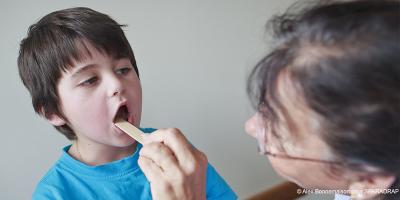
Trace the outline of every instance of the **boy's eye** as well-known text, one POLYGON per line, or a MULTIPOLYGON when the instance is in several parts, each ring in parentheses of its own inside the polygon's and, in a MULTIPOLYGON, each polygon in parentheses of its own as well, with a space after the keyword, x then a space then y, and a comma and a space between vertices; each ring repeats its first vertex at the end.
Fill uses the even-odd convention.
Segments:
POLYGON ((126 74, 131 71, 132 67, 122 67, 124 68, 120 68, 116 70, 117 74, 125 75, 126 74))
POLYGON ((92 77, 84 81, 79 84, 81 86, 89 86, 97 82, 98 80, 98 78, 96 77, 92 77))

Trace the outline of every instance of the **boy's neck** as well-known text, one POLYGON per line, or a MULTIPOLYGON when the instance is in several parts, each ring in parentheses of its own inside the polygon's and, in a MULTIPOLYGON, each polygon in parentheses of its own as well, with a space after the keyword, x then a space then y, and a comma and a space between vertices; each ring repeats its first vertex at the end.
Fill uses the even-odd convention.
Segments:
POLYGON ((115 147, 97 144, 95 145, 83 142, 76 140, 72 145, 68 151, 68 155, 69 154, 77 160, 88 165, 93 166, 99 165, 111 162, 117 160, 121 159, 134 153, 137 146, 137 142, 133 143, 133 144, 126 147, 115 147))

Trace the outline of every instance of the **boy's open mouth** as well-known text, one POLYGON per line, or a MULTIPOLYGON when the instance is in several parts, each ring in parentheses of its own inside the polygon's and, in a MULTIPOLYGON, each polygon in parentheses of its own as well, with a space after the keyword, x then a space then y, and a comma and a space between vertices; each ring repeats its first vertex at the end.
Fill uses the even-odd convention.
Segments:
POLYGON ((122 105, 118 110, 114 118, 114 122, 115 122, 119 120, 123 120, 128 121, 129 116, 129 112, 128 109, 126 105, 122 105))

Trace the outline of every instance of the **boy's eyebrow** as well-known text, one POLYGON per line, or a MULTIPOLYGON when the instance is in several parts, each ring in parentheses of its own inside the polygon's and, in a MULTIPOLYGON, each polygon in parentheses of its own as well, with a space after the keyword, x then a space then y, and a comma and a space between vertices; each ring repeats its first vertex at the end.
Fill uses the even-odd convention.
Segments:
POLYGON ((71 77, 74 78, 85 71, 86 71, 92 68, 97 67, 99 66, 95 64, 89 64, 87 65, 83 67, 82 67, 74 72, 73 73, 71 77))

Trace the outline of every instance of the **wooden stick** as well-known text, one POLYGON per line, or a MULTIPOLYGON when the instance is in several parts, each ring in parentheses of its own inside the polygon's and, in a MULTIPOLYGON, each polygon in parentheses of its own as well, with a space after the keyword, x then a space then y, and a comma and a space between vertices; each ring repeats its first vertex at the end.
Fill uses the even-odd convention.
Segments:
POLYGON ((142 144, 143 144, 143 135, 144 133, 139 129, 134 126, 128 122, 122 119, 118 119, 115 123, 115 125, 130 136, 137 141, 142 144))

